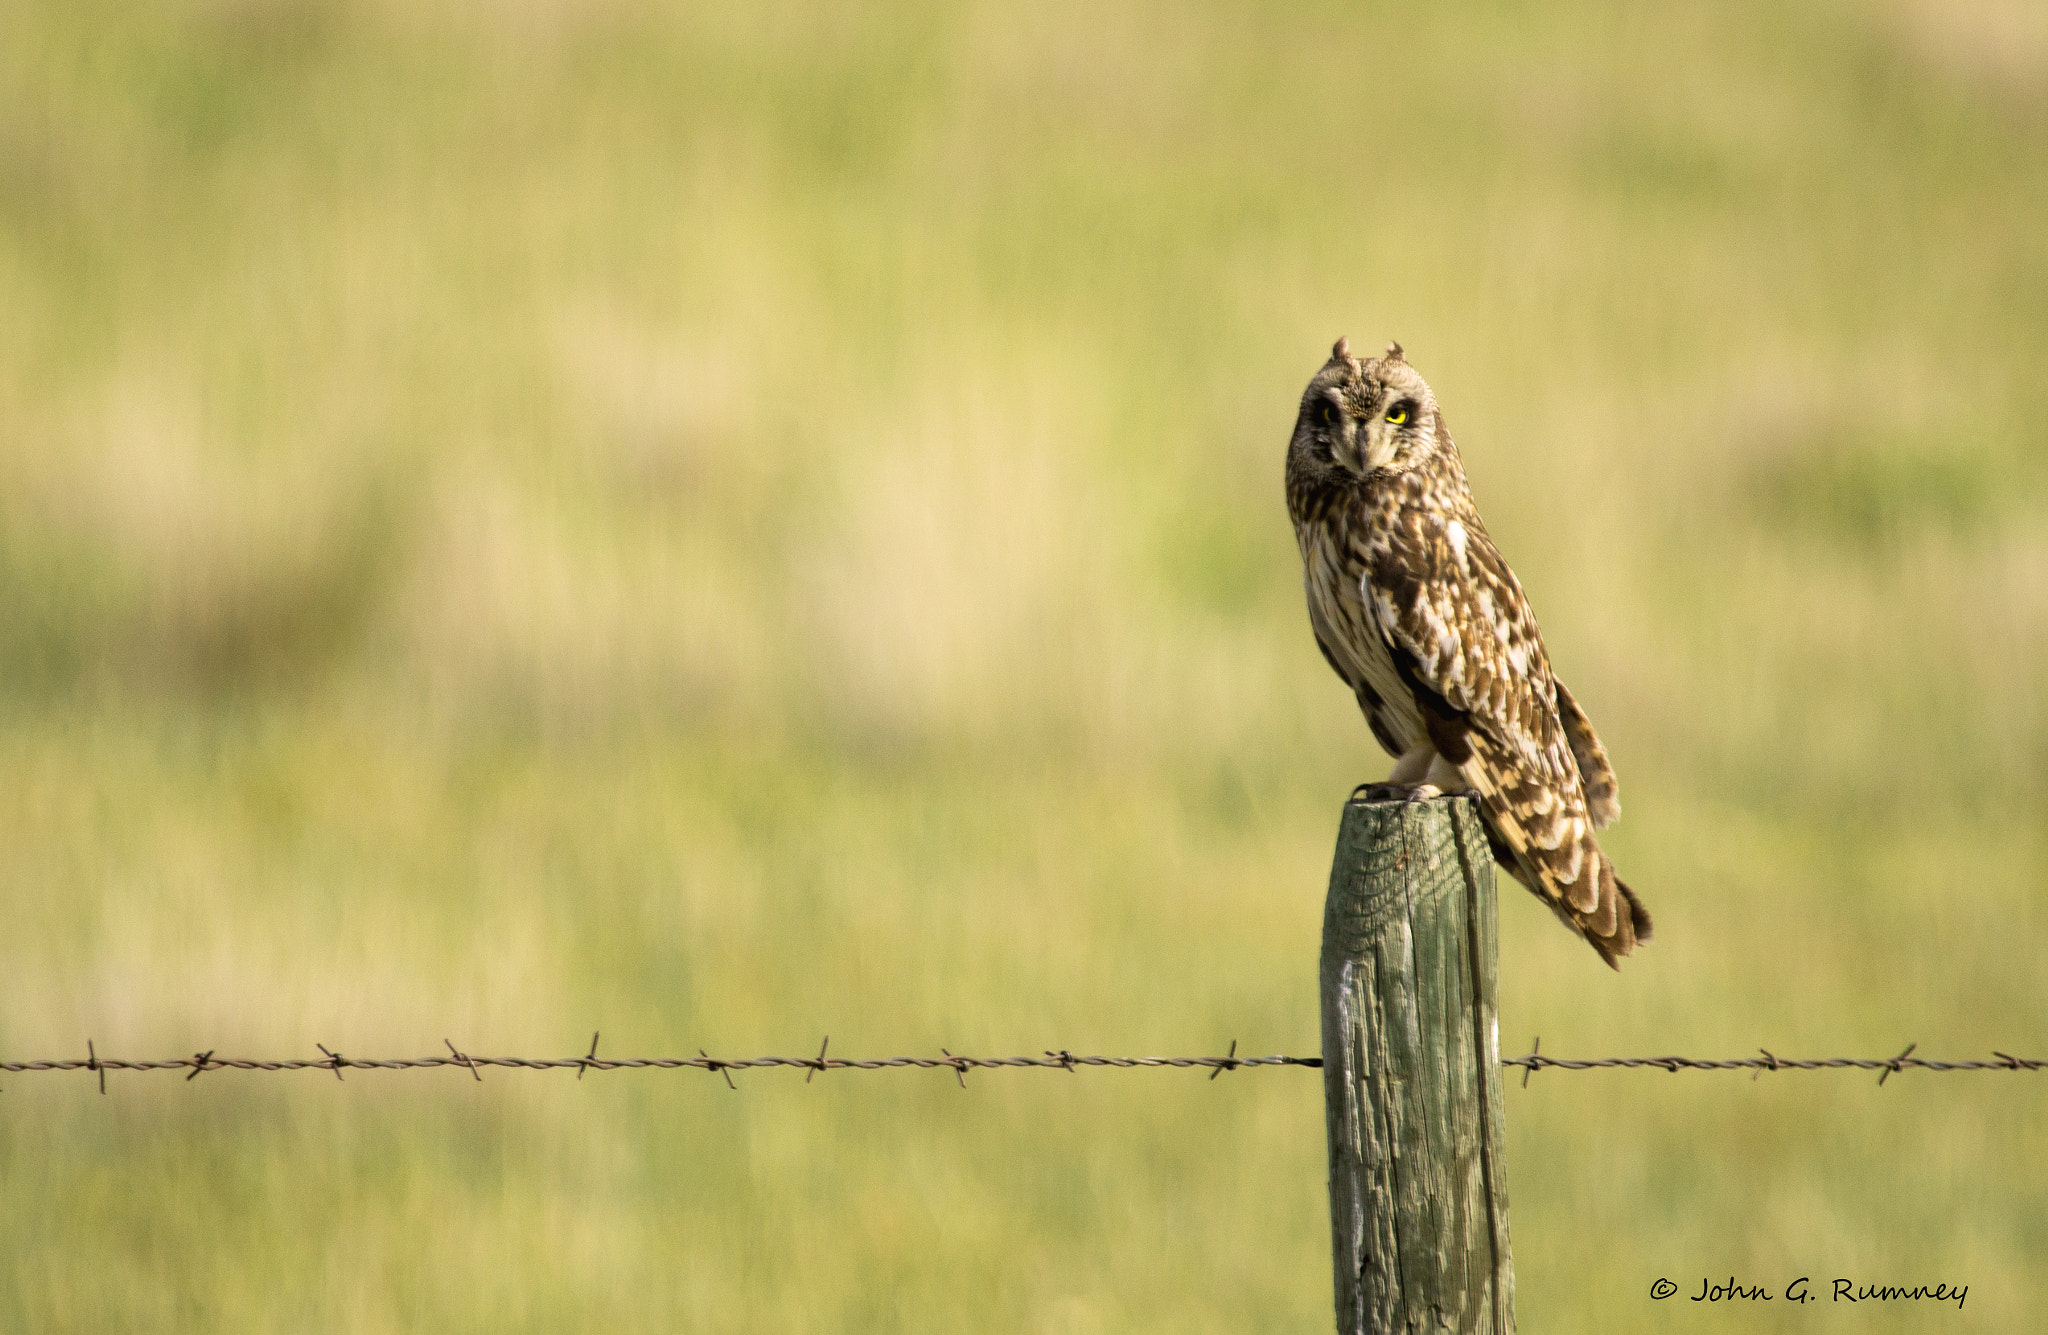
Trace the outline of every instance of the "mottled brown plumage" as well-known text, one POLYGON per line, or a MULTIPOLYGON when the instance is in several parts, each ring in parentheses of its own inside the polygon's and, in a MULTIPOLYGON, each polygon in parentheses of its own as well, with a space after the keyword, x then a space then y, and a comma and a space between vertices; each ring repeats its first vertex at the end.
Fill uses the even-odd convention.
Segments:
POLYGON ((1469 792, 1477 796, 1496 858, 1612 964, 1652 937, 1651 919, 1593 837, 1619 815, 1618 788, 1607 756, 1584 711, 1552 672, 1537 625, 1519 583, 1491 541, 1473 503, 1455 445, 1426 383, 1392 344, 1384 357, 1360 361, 1342 340, 1304 393, 1287 460, 1287 497, 1301 552, 1311 624, 1326 660, 1354 692, 1375 738, 1397 761, 1388 783, 1411 792, 1469 792))

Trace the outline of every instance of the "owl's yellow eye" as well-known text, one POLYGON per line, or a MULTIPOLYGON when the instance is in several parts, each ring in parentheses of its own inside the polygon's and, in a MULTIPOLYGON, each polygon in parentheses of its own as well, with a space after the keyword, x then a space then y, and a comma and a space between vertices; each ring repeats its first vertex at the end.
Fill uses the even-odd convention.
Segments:
POLYGON ((1388 424, 1394 426, 1400 426, 1406 424, 1410 416, 1410 408, 1405 402, 1396 405, 1387 411, 1385 419, 1388 424))

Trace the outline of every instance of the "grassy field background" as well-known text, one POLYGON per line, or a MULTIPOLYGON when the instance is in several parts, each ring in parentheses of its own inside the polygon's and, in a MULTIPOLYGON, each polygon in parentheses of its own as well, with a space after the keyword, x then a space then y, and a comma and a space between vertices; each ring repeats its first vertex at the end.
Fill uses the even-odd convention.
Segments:
MULTIPOLYGON (((1502 892, 1502 1047, 1567 1054, 2048 1054, 2048 18, 2027 0, 1728 6, 788 5, 16 0, 0 30, 0 1055, 275 1055, 577 1054, 599 1028, 608 1054, 921 1053, 1315 1051, 1315 939, 1340 801, 1387 765, 1309 638, 1279 476, 1297 395, 1335 337, 1402 342, 1444 402, 1480 503, 1624 778, 1611 852, 1657 914, 1658 941, 1615 976, 1512 885, 1502 892)), ((1286 1071, 862 1076, 651 1074, 161 1075, 0 1078, 0 1329, 27 1331, 1304 1331, 1331 1322, 1320 1079, 1286 1071)), ((2048 1302, 2048 1085, 2031 1076, 1637 1074, 1547 1074, 1509 1092, 1509 1175, 1522 1330, 2023 1330, 2048 1302), (1651 1281, 1729 1277, 1778 1289, 1791 1280, 1969 1284, 1963 1311, 1652 1303, 1651 1281)))

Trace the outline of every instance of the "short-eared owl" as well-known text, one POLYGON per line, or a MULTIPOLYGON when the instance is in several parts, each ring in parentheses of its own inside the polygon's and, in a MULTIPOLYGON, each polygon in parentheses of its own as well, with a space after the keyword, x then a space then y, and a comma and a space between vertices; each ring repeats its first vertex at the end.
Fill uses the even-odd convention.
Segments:
POLYGON ((1311 623, 1326 660, 1354 692, 1376 739, 1396 760, 1387 785, 1416 796, 1469 792, 1477 797, 1495 858, 1612 964, 1652 936, 1651 918, 1594 839, 1619 813, 1616 777, 1590 722, 1553 670, 1521 586, 1491 541, 1472 500, 1455 445, 1429 387, 1393 344, 1383 357, 1360 361, 1342 339, 1304 392, 1286 463, 1287 498, 1301 553, 1311 623))

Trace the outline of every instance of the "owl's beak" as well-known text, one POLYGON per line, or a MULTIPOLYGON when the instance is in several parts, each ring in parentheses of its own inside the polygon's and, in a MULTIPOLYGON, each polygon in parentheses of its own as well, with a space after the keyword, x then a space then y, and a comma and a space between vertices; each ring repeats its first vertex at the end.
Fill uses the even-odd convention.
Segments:
POLYGON ((1383 430, 1375 435, 1371 425, 1361 424, 1354 442, 1358 458, 1357 471, 1362 475, 1391 463, 1395 453, 1391 434, 1383 430))
POLYGON ((1369 470, 1369 441, 1366 427, 1362 424, 1354 428, 1351 438, 1340 443, 1336 451, 1338 463, 1351 473, 1362 478, 1369 470))

